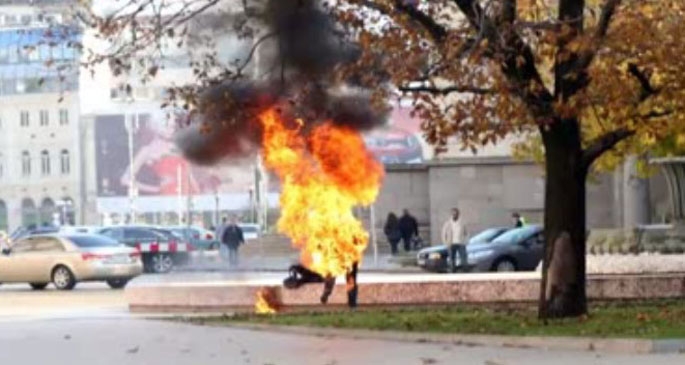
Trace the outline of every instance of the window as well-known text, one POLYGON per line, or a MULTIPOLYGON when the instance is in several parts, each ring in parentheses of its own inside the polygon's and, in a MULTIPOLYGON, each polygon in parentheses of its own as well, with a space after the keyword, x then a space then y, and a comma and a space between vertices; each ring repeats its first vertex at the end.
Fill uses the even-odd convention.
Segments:
POLYGON ((50 173, 50 162, 49 153, 46 149, 41 152, 41 171, 43 175, 49 175, 50 173))
POLYGON ((60 125, 68 125, 69 123, 69 119, 68 110, 66 109, 60 109, 59 114, 59 121, 60 125))
POLYGON ((144 241, 156 240, 158 237, 158 235, 151 231, 140 229, 132 228, 134 229, 125 229, 125 234, 124 232, 125 239, 130 240, 128 239, 137 240, 146 240, 144 241))
POLYGON ((40 237, 42 238, 36 238, 33 245, 33 252, 64 252, 64 247, 60 241, 54 238, 46 238, 40 237))
POLYGON ((31 15, 22 15, 20 19, 21 19, 22 26, 23 25, 28 25, 32 22, 32 18, 31 15))
POLYGON ((17 25, 17 17, 14 15, 5 15, 5 24, 10 26, 13 25, 17 25))
POLYGON ((22 175, 25 176, 30 176, 31 174, 31 160, 30 155, 28 151, 24 151, 23 153, 22 151, 22 175))
POLYGON ((20 126, 23 127, 28 127, 30 122, 29 117, 29 112, 27 111, 21 111, 20 114, 20 126))
POLYGON ((75 235, 67 237, 67 238, 80 248, 88 248, 111 247, 116 247, 121 244, 117 241, 107 237, 99 235, 75 235))
POLYGON ((13 245, 11 250, 12 254, 14 254, 28 252, 32 251, 33 247, 33 242, 30 238, 28 239, 24 239, 20 241, 13 245))
POLYGON ((69 174, 70 172, 70 158, 68 150, 62 150, 60 156, 61 173, 65 175, 69 174))
POLYGON ((47 126, 49 123, 49 114, 47 110, 41 110, 39 115, 40 117, 40 126, 47 126))
POLYGON ((99 234, 103 235, 110 238, 117 240, 122 240, 123 238, 123 229, 119 228, 109 228, 99 232, 99 234))

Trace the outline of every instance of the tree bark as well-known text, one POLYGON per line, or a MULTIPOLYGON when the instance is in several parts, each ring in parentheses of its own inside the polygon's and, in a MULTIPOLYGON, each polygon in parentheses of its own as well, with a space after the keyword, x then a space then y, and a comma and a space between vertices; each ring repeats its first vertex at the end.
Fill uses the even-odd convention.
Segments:
POLYGON ((541 127, 546 152, 545 235, 546 244, 539 307, 540 319, 579 316, 587 313, 585 282, 586 198, 586 179, 588 170, 583 158, 583 152, 581 147, 580 127, 577 119, 556 120, 551 127, 541 127))

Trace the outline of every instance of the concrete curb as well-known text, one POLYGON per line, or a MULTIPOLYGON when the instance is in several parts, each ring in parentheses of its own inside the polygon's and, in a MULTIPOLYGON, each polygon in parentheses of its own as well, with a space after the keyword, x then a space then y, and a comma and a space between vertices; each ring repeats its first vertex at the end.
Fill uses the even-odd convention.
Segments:
POLYGON ((341 337, 357 339, 404 342, 450 344, 461 346, 469 346, 502 347, 526 349, 531 348, 551 350, 588 351, 629 354, 685 353, 685 339, 658 340, 636 339, 615 339, 572 337, 550 337, 483 335, 428 333, 350 329, 308 327, 275 325, 238 322, 227 322, 220 324, 205 324, 211 326, 218 326, 257 331, 265 331, 306 336, 325 337, 341 337))

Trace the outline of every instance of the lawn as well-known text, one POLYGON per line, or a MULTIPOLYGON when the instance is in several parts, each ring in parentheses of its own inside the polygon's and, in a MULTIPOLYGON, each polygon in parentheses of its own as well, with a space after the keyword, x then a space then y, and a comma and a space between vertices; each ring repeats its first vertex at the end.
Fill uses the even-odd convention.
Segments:
POLYGON ((546 325, 537 320, 535 308, 499 309, 477 308, 460 306, 436 308, 370 309, 351 311, 265 315, 242 315, 218 318, 205 318, 197 321, 214 324, 228 324, 242 322, 282 325, 365 329, 444 333, 514 335, 539 336, 583 336, 609 338, 685 338, 685 300, 676 300, 645 303, 599 304, 593 305, 591 314, 586 317, 551 321, 546 325))

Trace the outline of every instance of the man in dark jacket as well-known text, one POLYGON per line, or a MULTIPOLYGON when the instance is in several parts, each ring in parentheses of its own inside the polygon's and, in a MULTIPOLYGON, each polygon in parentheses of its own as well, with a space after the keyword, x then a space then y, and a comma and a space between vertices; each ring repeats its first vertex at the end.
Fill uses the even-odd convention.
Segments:
POLYGON ((221 239, 221 243, 227 246, 229 254, 229 266, 237 266, 238 262, 238 250, 240 245, 244 244, 244 238, 242 229, 237 225, 237 221, 236 217, 231 217, 230 223, 224 227, 221 239))
POLYGON ((399 227, 402 237, 404 248, 406 252, 410 251, 412 247, 412 240, 414 237, 418 237, 418 224, 416 219, 409 213, 408 209, 404 209, 403 214, 399 221, 399 227))

